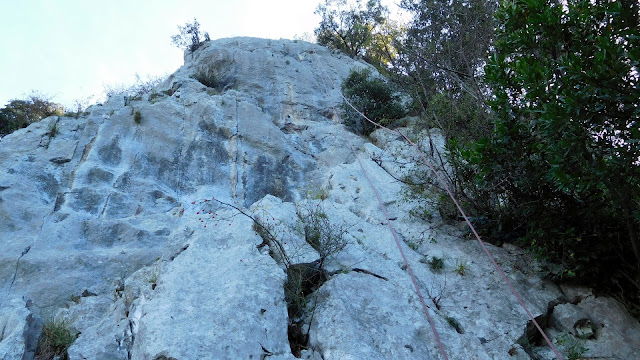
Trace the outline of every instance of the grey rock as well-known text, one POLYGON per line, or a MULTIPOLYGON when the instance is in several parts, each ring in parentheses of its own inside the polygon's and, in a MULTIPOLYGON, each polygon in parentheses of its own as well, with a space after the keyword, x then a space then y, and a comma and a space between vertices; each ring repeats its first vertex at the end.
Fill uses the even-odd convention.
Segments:
MULTIPOLYGON (((416 202, 403 197, 404 185, 397 180, 416 167, 414 150, 404 144, 399 133, 373 132, 373 142, 346 131, 340 120, 340 84, 351 69, 369 66, 303 41, 236 38, 206 42, 195 54, 185 53, 185 64, 149 94, 137 99, 114 96, 79 119, 51 117, 0 139, 0 240, 0 360, 33 357, 41 320, 53 315, 70 319, 80 335, 68 351, 70 359, 187 359, 246 358, 293 359, 288 331, 294 325, 309 342, 298 345, 301 357, 309 359, 443 358, 409 273, 411 269, 449 358, 487 359, 549 357, 549 349, 516 343, 526 335, 529 319, 475 241, 467 241, 465 229, 446 225, 433 207, 428 222, 407 215, 416 202), (239 208, 247 215, 271 223, 291 264, 319 264, 320 253, 305 241, 296 207, 320 207, 330 223, 346 227, 347 248, 323 260, 325 282, 311 286, 294 319, 289 319, 284 286, 288 283, 286 265, 253 230, 252 219, 214 201, 213 197, 239 208), (378 196, 387 210, 404 256, 400 253, 377 200, 378 196), (427 260, 434 257, 442 257, 444 266, 440 272, 431 271, 427 260), (52 138, 47 132, 54 122, 60 132, 52 138), (138 110, 143 118, 139 125, 132 119, 138 110)), ((595 338, 585 340, 593 356, 638 357, 639 325, 613 300, 555 286, 537 276, 538 268, 516 246, 496 247, 487 245, 532 313, 547 320, 548 334, 555 340, 572 331, 578 319, 590 319, 596 330, 595 338)), ((444 148, 444 139, 436 129, 417 133, 403 129, 433 161, 444 148)))

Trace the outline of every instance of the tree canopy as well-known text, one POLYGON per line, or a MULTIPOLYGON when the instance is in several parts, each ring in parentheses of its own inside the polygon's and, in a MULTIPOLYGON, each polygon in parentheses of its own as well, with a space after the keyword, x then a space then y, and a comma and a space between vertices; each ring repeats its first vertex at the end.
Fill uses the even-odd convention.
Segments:
POLYGON ((640 275, 640 246, 638 239, 640 208, 640 118, 638 73, 640 57, 640 6, 637 1, 593 1, 585 0, 561 1, 519 0, 502 4, 496 15, 499 24, 494 43, 495 49, 486 68, 486 79, 493 95, 490 105, 494 115, 495 129, 491 137, 478 142, 472 150, 462 153, 476 174, 475 183, 482 191, 491 193, 490 210, 494 229, 520 239, 522 243, 564 266, 562 275, 609 281, 610 276, 640 288, 634 277, 640 275))
POLYGON ((16 99, 12 100, 4 107, 0 111, 0 135, 5 135, 21 128, 27 127, 30 124, 52 115, 62 115, 64 111, 64 106, 54 103, 42 96, 34 93, 25 99, 16 99))
POLYGON ((345 0, 326 0, 323 4, 319 5, 316 11, 322 18, 318 27, 315 31, 317 42, 332 49, 340 50, 351 57, 360 57, 377 66, 384 66, 395 51, 391 44, 392 40, 397 34, 397 29, 391 26, 386 18, 388 11, 379 0, 368 0, 365 5, 359 0, 352 2, 345 0))

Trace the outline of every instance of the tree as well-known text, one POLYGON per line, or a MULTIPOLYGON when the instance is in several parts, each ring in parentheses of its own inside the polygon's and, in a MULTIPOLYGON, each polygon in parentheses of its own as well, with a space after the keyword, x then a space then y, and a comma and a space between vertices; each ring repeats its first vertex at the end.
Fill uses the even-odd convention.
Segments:
POLYGON ((493 36, 494 23, 492 17, 497 4, 496 0, 452 0, 445 7, 440 0, 403 0, 400 5, 414 16, 407 29, 405 38, 399 45, 401 56, 395 65, 401 71, 407 74, 422 97, 426 103, 435 89, 443 89, 447 92, 457 94, 465 92, 482 101, 484 92, 478 83, 493 36))
POLYGON ((363 8, 362 0, 358 0, 354 3, 348 3, 347 0, 325 0, 324 4, 319 5, 316 11, 322 18, 318 28, 314 30, 318 43, 333 49, 341 50, 350 57, 365 56, 368 54, 368 49, 372 42, 377 29, 385 23, 384 13, 388 10, 380 4, 380 0, 369 0, 363 8))
POLYGON ((24 100, 15 99, 10 101, 4 108, 0 109, 0 135, 5 135, 21 128, 26 127, 32 123, 53 115, 62 115, 64 111, 64 106, 54 103, 44 96, 34 93, 24 100))
POLYGON ((503 3, 495 16, 499 23, 494 44, 495 50, 486 69, 486 79, 494 94, 490 104, 495 116, 495 130, 491 137, 477 143, 474 148, 461 151, 460 155, 476 175, 474 184, 480 196, 487 199, 490 229, 517 239, 544 257, 564 265, 561 276, 575 276, 593 282, 611 284, 611 280, 640 290, 640 247, 638 236, 640 221, 640 91, 638 71, 640 67, 640 4, 636 1, 544 0, 517 0, 503 3))
MULTIPOLYGON (((425 129, 430 135, 430 128, 439 128, 445 138, 447 150, 454 152, 460 146, 471 143, 490 135, 493 127, 491 115, 485 102, 489 90, 483 81, 484 68, 493 37, 494 25, 493 15, 497 6, 497 0, 451 0, 444 7, 441 0, 403 0, 400 5, 412 17, 403 36, 397 38, 392 45, 397 52, 390 66, 392 77, 413 99, 412 113, 421 117, 417 125, 425 129)), ((457 162, 445 162, 445 157, 428 137, 435 166, 448 182, 448 187, 453 191, 457 198, 465 203, 475 200, 468 197, 464 187, 469 187, 469 172, 458 166, 457 162)), ((445 190, 426 186, 412 186, 412 194, 420 201, 432 202, 435 193, 445 190)), ((417 184, 429 184, 424 180, 430 175, 418 166, 409 178, 417 184)), ((454 207, 453 211, 440 211, 445 218, 458 213, 454 207)), ((447 209, 447 205, 440 208, 447 209)))
POLYGON ((201 39, 204 37, 205 41, 210 41, 209 35, 206 31, 203 35, 200 31, 200 24, 195 17, 192 23, 187 23, 183 26, 178 26, 179 34, 175 35, 171 37, 172 44, 180 48, 193 52, 199 48, 202 43, 201 39))

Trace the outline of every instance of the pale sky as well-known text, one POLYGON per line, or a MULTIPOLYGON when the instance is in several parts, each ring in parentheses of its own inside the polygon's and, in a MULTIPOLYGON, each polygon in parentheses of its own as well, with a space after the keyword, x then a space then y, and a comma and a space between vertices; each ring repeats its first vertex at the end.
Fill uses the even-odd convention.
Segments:
POLYGON ((209 32, 212 39, 239 36, 249 36, 275 39, 284 38, 292 39, 305 33, 312 33, 320 19, 314 12, 320 0, 138 0, 0 0, 0 35, 0 108, 12 99, 26 97, 33 89, 53 97, 52 101, 71 107, 75 100, 102 93, 104 84, 134 84, 136 72, 141 76, 170 74, 183 64, 183 51, 172 45, 170 36, 178 33, 177 25, 182 25, 196 17, 201 25, 201 30, 209 32))

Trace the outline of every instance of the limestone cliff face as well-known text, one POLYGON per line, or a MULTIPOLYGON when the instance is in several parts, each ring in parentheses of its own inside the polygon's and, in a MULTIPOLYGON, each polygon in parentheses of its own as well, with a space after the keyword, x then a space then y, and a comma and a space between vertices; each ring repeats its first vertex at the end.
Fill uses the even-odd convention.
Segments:
MULTIPOLYGON (((550 355, 547 349, 517 345, 527 326, 527 317, 474 243, 461 238, 461 232, 436 220, 426 225, 407 216, 411 205, 399 200, 404 188, 388 172, 401 176, 403 169, 394 160, 412 155, 393 134, 375 133, 377 147, 340 125, 340 84, 352 68, 368 66, 315 45, 297 41, 238 38, 208 42, 194 53, 185 55, 185 65, 153 91, 139 98, 113 97, 79 119, 51 117, 0 140, 0 359, 32 359, 43 319, 53 315, 69 318, 80 335, 69 350, 70 359, 177 359, 294 358, 335 359, 442 358, 404 265, 360 164, 373 179, 403 241, 403 248, 425 295, 449 358, 500 359, 550 355), (306 295, 306 315, 293 318, 285 296, 288 272, 254 231, 253 221, 233 208, 209 201, 214 197, 243 211, 278 223, 292 264, 313 263, 321 255, 296 232, 296 206, 321 207, 333 224, 347 224, 348 247, 323 263, 325 282, 306 295), (444 270, 434 273, 426 263, 434 257, 444 258, 444 270), (292 324, 304 329, 302 341, 292 334, 292 324), (324 201, 310 199, 308 192, 323 192, 324 201), (463 276, 452 271, 463 262, 468 269, 463 276), (139 111, 141 123, 133 121, 139 111)), ((553 337, 572 331, 575 321, 588 317, 597 326, 596 339, 585 340, 595 356, 638 357, 640 327, 611 299, 597 298, 585 290, 561 289, 540 279, 509 250, 492 247, 536 316, 543 316, 553 337)))

